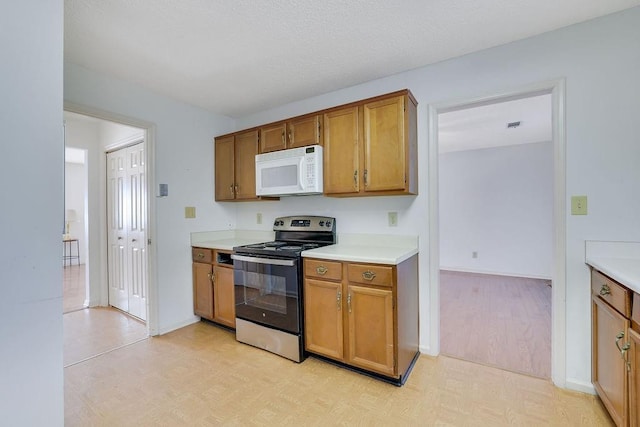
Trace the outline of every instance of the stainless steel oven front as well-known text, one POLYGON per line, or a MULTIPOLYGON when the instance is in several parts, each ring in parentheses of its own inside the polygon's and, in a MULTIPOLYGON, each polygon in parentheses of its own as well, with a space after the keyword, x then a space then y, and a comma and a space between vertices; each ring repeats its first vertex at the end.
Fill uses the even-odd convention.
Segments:
POLYGON ((234 266, 234 283, 236 307, 236 338, 240 341, 281 355, 297 362, 303 361, 301 297, 302 280, 301 275, 300 258, 273 258, 262 256, 239 254, 233 254, 234 266))

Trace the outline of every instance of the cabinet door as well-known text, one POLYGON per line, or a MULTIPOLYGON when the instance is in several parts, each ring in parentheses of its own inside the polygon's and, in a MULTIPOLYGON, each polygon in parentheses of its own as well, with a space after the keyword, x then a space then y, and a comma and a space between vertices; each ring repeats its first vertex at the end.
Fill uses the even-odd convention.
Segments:
POLYGON ((626 426, 628 421, 627 367, 616 344, 621 346, 628 341, 629 320, 614 310, 595 294, 592 298, 592 381, 597 392, 612 418, 617 426, 626 426), (624 334, 623 339, 618 339, 619 334, 624 334))
POLYGON ((290 120, 287 125, 287 148, 296 148, 311 145, 322 144, 321 130, 321 125, 322 115, 312 115, 290 120))
POLYGON ((193 273, 194 313, 202 317, 212 320, 213 318, 213 307, 212 264, 193 262, 193 273))
POLYGON ((365 191, 379 191, 404 190, 406 185, 407 163, 407 143, 405 135, 404 95, 392 98, 364 104, 364 165, 363 179, 365 191))
POLYGON ((258 152, 258 131, 256 130, 235 135, 235 148, 234 152, 235 156, 235 198, 239 200, 248 199, 256 199, 255 180, 255 157, 258 152))
POLYGON ((260 128, 260 152, 263 153, 286 149, 286 127, 284 122, 260 128))
POLYGON ((344 352, 343 335, 342 286, 341 282, 333 282, 305 279, 304 285, 305 315, 305 347, 307 351, 319 354, 343 361, 344 352))
POLYGON ((215 141, 215 201, 232 200, 235 198, 234 185, 234 136, 218 138, 215 141))
POLYGON ((323 118, 324 126, 324 194, 339 194, 358 193, 360 188, 359 163, 360 131, 358 107, 350 107, 325 113, 323 118))
POLYGON ((629 387, 630 392, 629 396, 630 408, 630 426, 635 427, 640 427, 640 333, 636 332, 635 330, 629 329, 629 341, 631 345, 627 357, 629 362, 630 372, 629 378, 630 382, 629 387))
POLYGON ((235 302, 233 276, 233 268, 228 267, 214 266, 214 320, 229 327, 235 328, 235 302))
POLYGON ((391 290, 349 285, 347 299, 348 323, 348 348, 347 363, 372 371, 391 376, 395 375, 394 353, 393 294, 391 290))

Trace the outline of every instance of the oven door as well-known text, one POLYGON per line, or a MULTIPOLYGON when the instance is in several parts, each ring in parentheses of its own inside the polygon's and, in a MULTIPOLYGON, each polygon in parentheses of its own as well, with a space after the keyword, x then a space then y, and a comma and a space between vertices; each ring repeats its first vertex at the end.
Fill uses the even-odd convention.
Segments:
POLYGON ((234 266, 234 281, 236 308, 236 317, 270 327, 297 334, 301 333, 300 303, 301 305, 300 279, 297 259, 280 259, 249 255, 233 254, 234 266))

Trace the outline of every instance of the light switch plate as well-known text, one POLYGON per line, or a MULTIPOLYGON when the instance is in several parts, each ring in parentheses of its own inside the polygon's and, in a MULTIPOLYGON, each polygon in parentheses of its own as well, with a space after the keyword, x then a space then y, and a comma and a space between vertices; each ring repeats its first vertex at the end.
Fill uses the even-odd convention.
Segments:
POLYGON ((195 218, 196 216, 196 208, 194 207, 185 207, 185 218, 195 218))
POLYGON ((398 217, 397 212, 388 212, 388 225, 391 227, 396 227, 398 224, 398 217))
POLYGON ((257 213, 256 216, 256 223, 258 224, 262 224, 262 213, 257 213))
POLYGON ((587 196, 571 196, 571 215, 587 215, 587 196))

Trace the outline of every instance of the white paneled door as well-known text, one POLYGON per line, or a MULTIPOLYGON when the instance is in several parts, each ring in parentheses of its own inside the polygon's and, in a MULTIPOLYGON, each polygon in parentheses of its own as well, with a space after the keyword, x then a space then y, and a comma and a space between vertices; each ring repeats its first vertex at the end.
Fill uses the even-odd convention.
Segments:
POLYGON ((108 228, 108 258, 109 304, 146 321, 147 270, 146 221, 146 184, 144 144, 140 143, 107 154, 107 194, 108 228))

